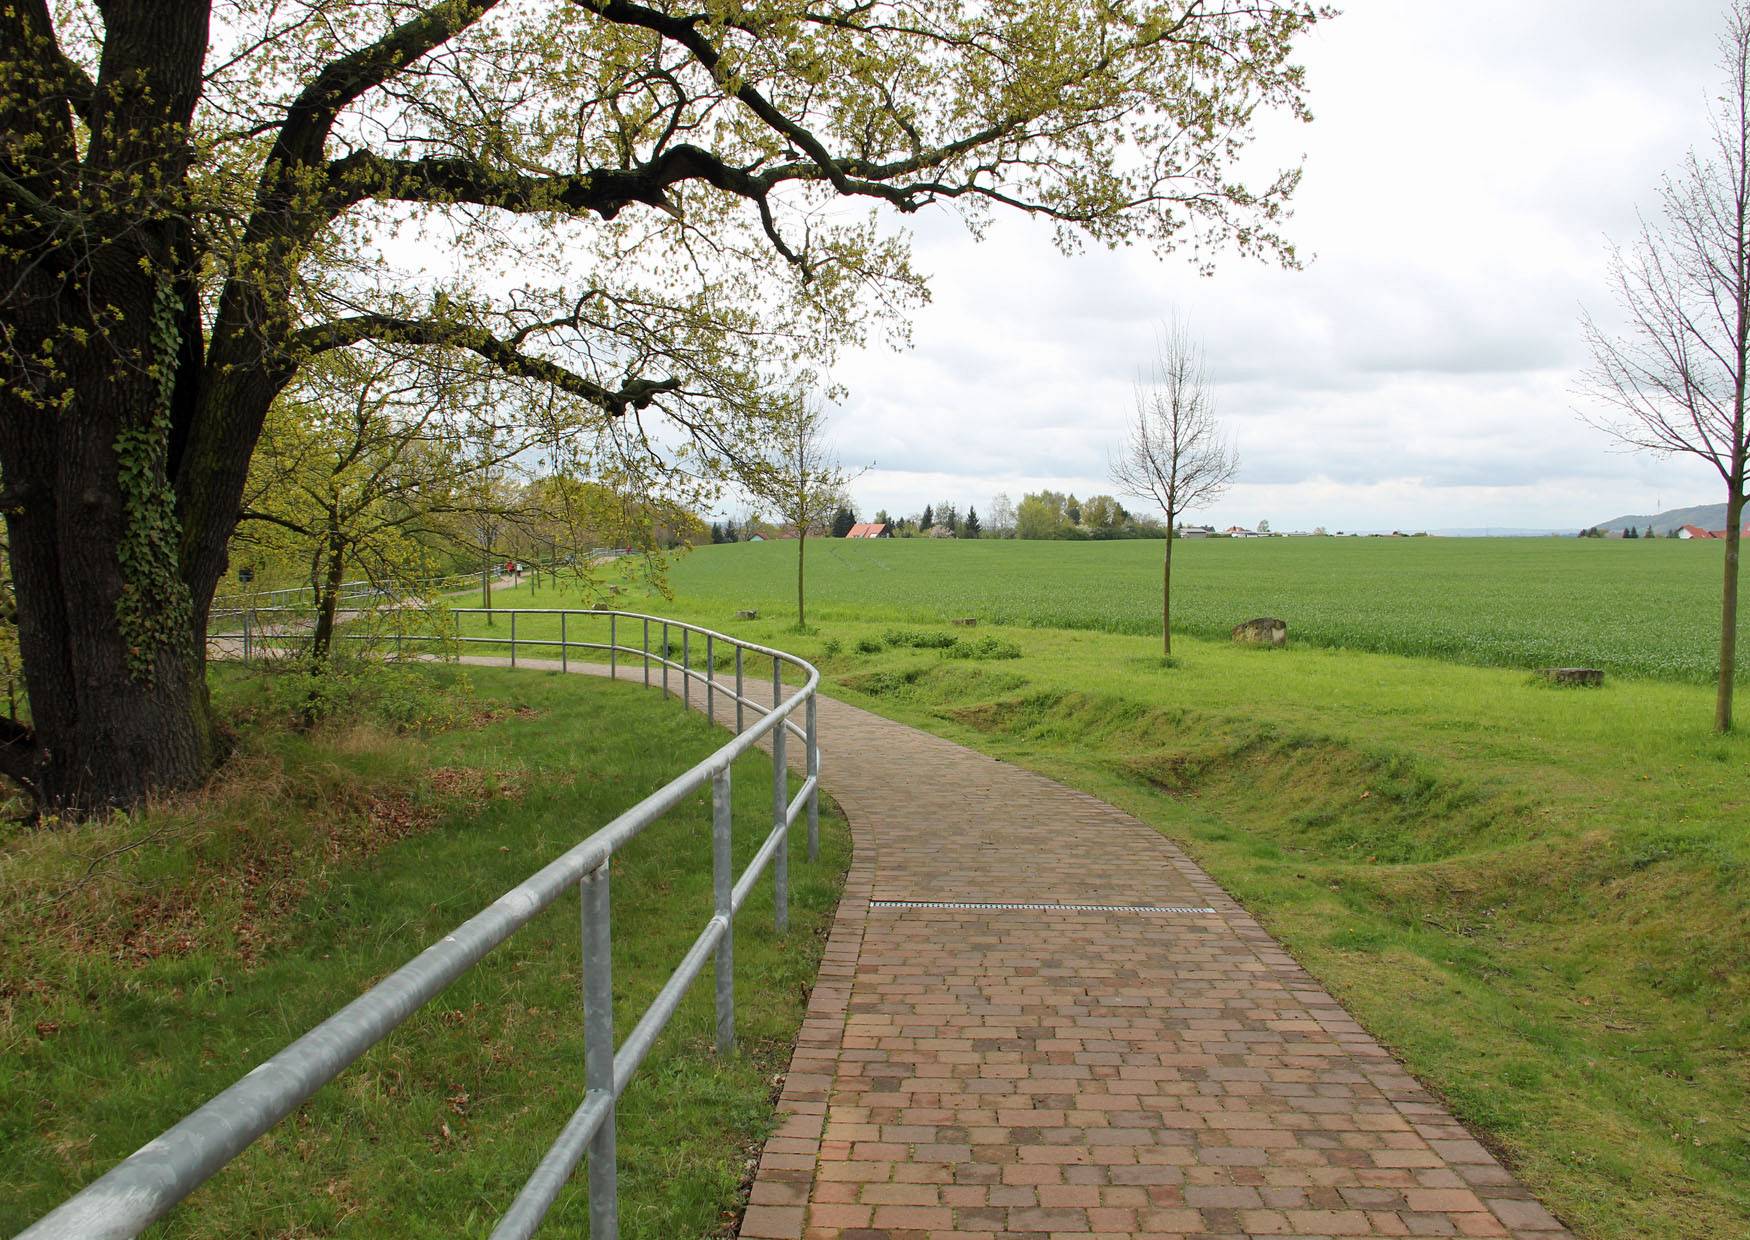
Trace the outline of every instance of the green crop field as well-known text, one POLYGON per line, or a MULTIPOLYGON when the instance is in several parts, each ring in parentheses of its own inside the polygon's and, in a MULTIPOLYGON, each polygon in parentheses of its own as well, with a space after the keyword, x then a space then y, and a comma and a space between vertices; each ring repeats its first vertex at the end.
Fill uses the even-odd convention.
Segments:
MULTIPOLYGON (((1287 620, 1292 642, 1509 667, 1583 664, 1618 674, 1701 683, 1716 675, 1722 545, 1668 540, 1275 538, 1183 541, 1174 550, 1174 631, 1222 638, 1237 621, 1267 614, 1287 620)), ((930 623, 968 615, 990 624, 1144 635, 1159 632, 1161 546, 1157 543, 904 540, 871 542, 822 539, 808 546, 810 622, 877 620, 930 623)), ((755 608, 775 617, 794 613, 795 542, 704 546, 676 561, 670 583, 686 609, 728 619, 737 608, 755 608)), ((1740 625, 1740 652, 1750 643, 1750 620, 1740 625)), ((1740 653, 1740 678, 1750 673, 1750 660, 1740 653)))

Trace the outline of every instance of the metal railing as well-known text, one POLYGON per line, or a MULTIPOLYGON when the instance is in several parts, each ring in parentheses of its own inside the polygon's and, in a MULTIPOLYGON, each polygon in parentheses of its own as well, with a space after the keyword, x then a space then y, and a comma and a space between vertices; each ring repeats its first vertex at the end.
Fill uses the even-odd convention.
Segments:
MULTIPOLYGON (((423 594, 456 592, 469 587, 482 578, 478 571, 415 580, 392 584, 381 584, 365 579, 340 583, 336 598, 342 604, 406 598, 423 594)), ((259 590, 248 590, 213 597, 212 610, 217 613, 294 608, 312 609, 316 604, 316 589, 309 585, 259 590)))
MULTIPOLYGON (((520 644, 558 649, 563 668, 574 651, 606 652, 609 675, 619 680, 623 655, 640 661, 644 685, 659 664, 666 695, 670 670, 679 670, 683 699, 690 707, 693 682, 703 680, 707 714, 715 721, 719 694, 735 702, 735 736, 714 753, 602 827, 144 1146, 23 1232, 18 1240, 86 1240, 136 1236, 389 1034, 445 987, 576 885, 581 901, 585 1058, 583 1099, 493 1231, 494 1240, 534 1234, 579 1162, 587 1156, 591 1240, 618 1240, 616 1102, 708 961, 714 965, 716 1049, 729 1055, 735 1044, 734 922, 767 866, 772 868, 776 929, 787 929, 789 828, 806 813, 808 860, 818 859, 817 670, 796 656, 682 622, 638 613, 521 610, 492 613, 515 615, 559 616, 558 639, 523 637, 520 644), (706 784, 712 791, 713 914, 622 1044, 614 1045, 609 864, 614 853, 706 784), (769 735, 773 752, 771 829, 740 875, 732 873, 732 763, 769 735), (745 675, 748 655, 771 662, 771 703, 753 701, 745 675), (786 740, 791 734, 806 745, 806 774, 795 797, 789 795, 786 740), (568 630, 587 621, 607 623, 607 641, 572 641, 568 630), (719 643, 735 650, 734 688, 714 674, 719 643), (706 671, 691 666, 692 637, 705 641, 706 671), (784 697, 783 669, 787 665, 804 678, 784 697), (642 634, 638 646, 619 643, 625 622, 642 634), (681 632, 682 660, 670 658, 674 630, 681 632), (659 651, 649 645, 654 625, 664 641, 659 651), (802 728, 791 716, 803 709, 802 728)), ((443 640, 504 645, 503 639, 457 634, 443 640)))

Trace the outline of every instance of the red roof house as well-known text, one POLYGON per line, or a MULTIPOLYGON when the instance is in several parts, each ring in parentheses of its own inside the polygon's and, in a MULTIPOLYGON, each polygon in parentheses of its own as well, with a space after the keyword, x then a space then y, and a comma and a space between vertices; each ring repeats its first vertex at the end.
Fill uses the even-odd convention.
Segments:
POLYGON ((891 530, 887 523, 856 523, 844 537, 852 539, 863 538, 870 539, 891 537, 891 530))

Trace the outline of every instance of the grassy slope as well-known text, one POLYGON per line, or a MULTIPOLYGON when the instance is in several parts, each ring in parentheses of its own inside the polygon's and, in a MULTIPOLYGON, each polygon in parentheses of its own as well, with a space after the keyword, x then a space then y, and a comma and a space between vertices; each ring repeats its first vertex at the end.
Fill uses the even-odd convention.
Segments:
MULTIPOLYGON (((1587 664, 1619 673, 1707 683, 1716 673, 1722 543, 1529 539, 1282 539, 1185 541, 1175 549, 1175 631, 1220 639, 1240 620, 1261 615, 1281 616, 1297 642, 1493 665, 1587 664)), ((1149 542, 881 541, 810 540, 811 620, 938 622, 974 615, 984 622, 1147 635, 1159 631, 1160 544, 1149 542)), ((757 608, 773 616, 794 615, 794 542, 703 547, 676 563, 671 580, 682 602, 757 608)), ((1750 607, 1740 625, 1740 678, 1750 678, 1750 607)), ((527 591, 502 594, 500 606, 527 591)))
MULTIPOLYGON (((879 603, 834 598, 830 576, 817 576, 817 633, 797 635, 760 591, 768 574, 734 547, 688 561, 676 600, 628 599, 818 658, 835 693, 1064 779, 1136 812, 1182 842, 1381 1037, 1505 1153, 1552 1205, 1589 1237, 1739 1237, 1750 1228, 1750 735, 1710 736, 1711 694, 1699 686, 1613 678, 1603 691, 1538 688, 1517 671, 1296 646, 1278 653, 1176 638, 1180 666, 1162 667, 1155 640, 1092 632, 982 625, 978 632, 1018 646, 1020 659, 962 660, 885 639, 891 625, 839 619, 863 609, 900 615, 916 605, 900 582, 879 603), (734 609, 760 602, 768 619, 741 624, 734 609), (744 585, 724 565, 748 566, 744 585)), ((1037 570, 1041 547, 1010 545, 1016 579, 1037 570)), ((960 581, 977 592, 991 574, 960 581)))
MULTIPOLYGON (((719 744, 723 735, 643 690, 551 675, 473 670, 481 703, 520 709, 496 721, 416 740, 369 729, 305 737, 246 723, 243 753, 213 790, 134 822, 0 837, 0 979, 0 1235, 13 1231, 601 823, 719 744), (128 843, 139 847, 101 861, 82 884, 88 862, 128 843)), ((533 923, 204 1188, 167 1228, 175 1235, 484 1235, 582 1096, 576 900, 566 898, 533 923)), ((792 864, 792 932, 782 942, 772 933, 768 882, 737 922, 740 1057, 724 1065, 711 1053, 710 985, 699 985, 620 1104, 623 1234, 648 1238, 714 1234, 735 1206, 748 1152, 770 1124, 772 1075, 785 1067, 849 849, 841 818, 825 818, 822 865, 792 864)), ((638 840, 615 865, 615 1002, 622 1037, 710 913, 709 806, 696 798, 638 840)), ((750 855, 770 806, 770 764, 756 752, 737 766, 737 864, 750 855)), ((556 1226, 583 1228, 581 1182, 555 1208, 556 1226)), ((226 677, 222 698, 259 704, 260 686, 226 677)))

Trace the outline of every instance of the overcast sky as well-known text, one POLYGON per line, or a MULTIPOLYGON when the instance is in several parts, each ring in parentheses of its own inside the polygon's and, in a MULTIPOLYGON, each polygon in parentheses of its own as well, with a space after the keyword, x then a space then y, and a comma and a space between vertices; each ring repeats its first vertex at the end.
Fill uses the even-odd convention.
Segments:
POLYGON ((1308 261, 1303 272, 1283 272, 1228 255, 1213 278, 1135 250, 1060 256, 1041 225, 1004 219, 979 244, 947 218, 916 226, 916 260, 931 276, 935 302, 918 315, 910 351, 873 350, 847 358, 836 374, 851 392, 834 417, 834 437, 846 464, 876 464, 853 488, 861 512, 912 513, 944 498, 987 511, 992 495, 1049 488, 1084 494, 1112 491, 1105 465, 1130 407, 1132 383, 1162 320, 1179 312, 1203 344, 1219 410, 1242 455, 1238 484, 1200 520, 1278 528, 1567 527, 1722 498, 1718 477, 1693 461, 1626 454, 1579 420, 1574 378, 1587 359, 1578 327, 1581 306, 1607 313, 1607 239, 1627 239, 1662 174, 1703 137, 1708 95, 1718 87, 1716 0, 1468 0, 1352 0, 1303 44, 1314 123, 1271 127, 1266 147, 1305 155, 1305 175, 1287 231, 1308 261))

